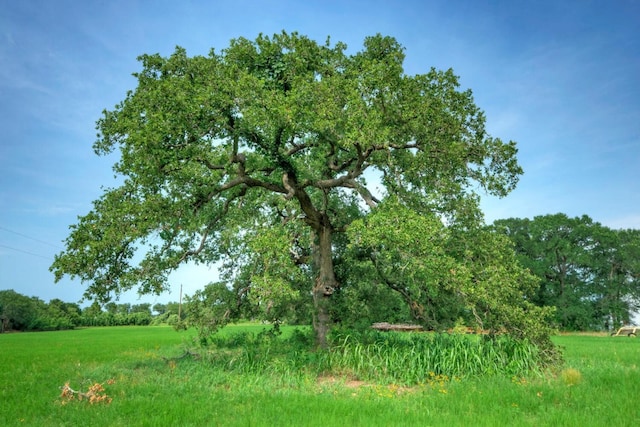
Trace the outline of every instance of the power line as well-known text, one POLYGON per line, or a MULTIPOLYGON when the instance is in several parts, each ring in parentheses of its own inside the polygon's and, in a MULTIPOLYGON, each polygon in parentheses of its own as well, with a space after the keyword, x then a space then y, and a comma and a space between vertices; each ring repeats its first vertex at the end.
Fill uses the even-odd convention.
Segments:
POLYGON ((2 226, 0 226, 0 230, 6 231, 25 238, 44 244, 53 247, 57 249, 64 249, 59 246, 36 238, 35 238, 19 232, 14 231, 2 226))
POLYGON ((37 254, 27 251, 12 247, 2 244, 0 244, 0 248, 1 247, 19 252, 37 257, 49 260, 54 260, 50 257, 49 257, 42 255, 37 254))

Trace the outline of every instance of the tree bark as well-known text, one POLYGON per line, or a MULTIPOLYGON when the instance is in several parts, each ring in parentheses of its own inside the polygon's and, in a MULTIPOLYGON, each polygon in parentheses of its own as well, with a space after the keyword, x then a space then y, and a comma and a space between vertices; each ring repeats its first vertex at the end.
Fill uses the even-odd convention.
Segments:
POLYGON ((313 250, 314 254, 314 262, 317 274, 313 290, 314 311, 313 324, 315 334, 316 344, 317 348, 326 348, 328 344, 327 341, 327 336, 330 326, 330 315, 329 310, 330 306, 331 296, 337 286, 334 269, 332 254, 332 234, 333 230, 328 221, 322 221, 318 230, 315 230, 316 240, 313 250))

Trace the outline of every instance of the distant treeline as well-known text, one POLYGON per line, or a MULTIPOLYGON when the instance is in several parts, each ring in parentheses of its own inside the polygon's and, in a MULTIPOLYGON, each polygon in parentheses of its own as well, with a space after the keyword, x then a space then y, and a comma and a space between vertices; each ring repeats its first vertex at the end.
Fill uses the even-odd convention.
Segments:
POLYGON ((84 326, 112 326, 170 324, 174 325, 178 323, 179 303, 158 304, 152 305, 148 303, 136 304, 117 304, 112 302, 105 304, 104 308, 96 302, 82 309, 79 304, 65 302, 59 299, 52 299, 48 303, 36 297, 29 297, 11 290, 0 290, 0 332, 15 331, 47 331, 69 329, 84 326))

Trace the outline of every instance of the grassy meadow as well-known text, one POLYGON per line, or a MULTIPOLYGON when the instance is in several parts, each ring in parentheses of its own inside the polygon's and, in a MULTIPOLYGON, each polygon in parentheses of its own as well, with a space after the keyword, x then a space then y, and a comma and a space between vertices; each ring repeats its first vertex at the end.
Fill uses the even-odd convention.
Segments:
MULTIPOLYGON (((194 331, 176 332, 170 327, 104 327, 55 332, 0 334, 0 426, 332 426, 635 426, 640 425, 640 339, 587 335, 564 335, 553 338, 564 349, 565 365, 564 370, 552 374, 520 376, 499 375, 458 377, 427 371, 419 385, 375 381, 349 373, 341 374, 296 369, 293 363, 249 349, 240 353, 227 349, 209 350, 208 357, 196 358, 184 352, 193 348, 194 331), (71 390, 87 393, 91 388, 95 395, 79 400, 79 395, 62 389, 66 383, 71 390)), ((264 328, 259 325, 234 325, 223 330, 228 340, 247 340, 246 332, 259 332, 264 328)), ((294 329, 283 328, 284 336, 292 334, 294 329)), ((318 357, 318 365, 328 362, 318 357)))

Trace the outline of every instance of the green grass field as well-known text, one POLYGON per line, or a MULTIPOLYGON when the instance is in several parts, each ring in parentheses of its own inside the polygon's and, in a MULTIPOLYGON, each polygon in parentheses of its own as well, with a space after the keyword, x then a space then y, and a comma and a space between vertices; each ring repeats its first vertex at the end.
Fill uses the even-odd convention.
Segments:
MULTIPOLYGON (((426 373, 424 385, 414 387, 358 381, 352 377, 305 375, 290 375, 284 368, 279 376, 217 369, 205 361, 187 357, 177 360, 164 360, 181 355, 192 343, 192 331, 178 333, 169 327, 114 327, 55 332, 0 334, 0 426, 15 426, 334 426, 635 426, 640 425, 640 339, 599 336, 568 335, 553 338, 564 350, 566 365, 564 371, 555 375, 525 378, 486 377, 478 379, 449 380, 426 373), (93 403, 60 397, 65 382, 74 390, 86 391, 96 383, 104 385, 103 395, 112 400, 93 403)), ((224 333, 263 329, 257 325, 229 326, 224 333)))

